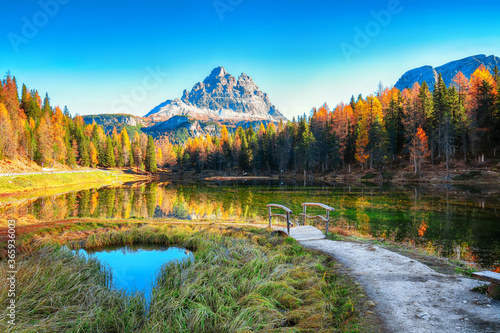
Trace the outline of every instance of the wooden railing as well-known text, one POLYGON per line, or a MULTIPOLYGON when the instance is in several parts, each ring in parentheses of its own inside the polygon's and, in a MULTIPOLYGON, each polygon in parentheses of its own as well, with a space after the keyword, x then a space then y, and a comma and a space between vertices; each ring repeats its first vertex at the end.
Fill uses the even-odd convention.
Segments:
POLYGON ((327 237, 328 235, 328 231, 330 219, 329 213, 334 211, 334 208, 320 203, 304 203, 302 204, 303 210, 303 214, 299 214, 303 216, 303 225, 305 225, 306 219, 306 218, 311 219, 320 219, 326 222, 326 231, 325 233, 327 237), (326 212, 325 216, 321 215, 309 216, 306 211, 308 206, 318 207, 322 208, 326 210, 326 212))
POLYGON ((290 235, 290 224, 291 226, 290 218, 290 214, 292 214, 292 210, 282 205, 274 204, 268 204, 267 207, 268 207, 269 217, 269 228, 273 227, 272 226, 272 218, 275 217, 281 217, 286 219, 287 223, 287 234, 290 235), (286 215, 284 214, 272 214, 272 208, 278 208, 285 211, 286 215))

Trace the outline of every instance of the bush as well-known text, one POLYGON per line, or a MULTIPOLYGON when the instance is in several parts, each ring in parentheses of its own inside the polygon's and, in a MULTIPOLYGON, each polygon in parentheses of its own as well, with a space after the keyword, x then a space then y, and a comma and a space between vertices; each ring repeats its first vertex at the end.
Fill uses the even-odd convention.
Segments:
POLYGON ((368 173, 361 177, 362 180, 367 180, 372 179, 378 176, 377 175, 376 173, 368 173))

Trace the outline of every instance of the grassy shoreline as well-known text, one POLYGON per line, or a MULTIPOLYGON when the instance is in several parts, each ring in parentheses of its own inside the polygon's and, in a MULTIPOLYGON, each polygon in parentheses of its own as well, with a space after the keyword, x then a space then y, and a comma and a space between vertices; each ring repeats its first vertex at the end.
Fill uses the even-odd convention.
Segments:
MULTIPOLYGON (((34 233, 21 235, 18 248, 22 251, 16 258, 20 268, 17 276, 19 285, 17 323, 16 328, 2 327, 6 321, 0 322, 0 330, 6 332, 57 331, 86 332, 248 332, 252 331, 273 332, 380 332, 379 321, 373 313, 361 288, 348 277, 338 273, 336 263, 326 256, 303 248, 292 239, 270 234, 267 230, 248 227, 212 226, 116 223, 96 221, 44 229, 34 233), (110 273, 96 262, 73 255, 62 247, 93 249, 105 246, 132 244, 178 246, 193 250, 195 261, 164 266, 158 275, 150 306, 146 313, 144 299, 140 294, 130 295, 108 288, 110 273)), ((6 301, 6 293, 0 293, 0 301, 6 301)))
MULTIPOLYGON (((303 248, 292 239, 272 235, 264 229, 234 227, 146 224, 120 224, 101 222, 75 224, 65 228, 58 227, 24 235, 20 238, 18 261, 21 268, 18 277, 20 288, 18 298, 18 324, 14 328, 0 327, 2 331, 26 332, 35 330, 47 332, 65 331, 80 332, 116 331, 125 332, 245 332, 254 331, 277 332, 349 332, 380 331, 377 318, 369 310, 363 291, 346 276, 338 273, 336 265, 329 257, 303 248), (63 249, 61 245, 89 249, 112 245, 127 245, 132 244, 179 246, 192 250, 195 255, 195 261, 168 265, 160 271, 147 314, 141 295, 128 295, 109 288, 109 272, 93 260, 84 260, 63 249)), ((1 302, 5 301, 6 293, 0 293, 1 302)))
POLYGON ((46 194, 48 190, 63 188, 76 189, 80 189, 82 186, 86 188, 90 185, 119 184, 124 182, 144 179, 144 177, 131 174, 126 174, 118 170, 97 170, 93 171, 85 172, 52 173, 6 176, 0 177, 0 197, 11 196, 23 196, 23 194, 29 194, 29 196, 36 196, 37 192, 46 194))

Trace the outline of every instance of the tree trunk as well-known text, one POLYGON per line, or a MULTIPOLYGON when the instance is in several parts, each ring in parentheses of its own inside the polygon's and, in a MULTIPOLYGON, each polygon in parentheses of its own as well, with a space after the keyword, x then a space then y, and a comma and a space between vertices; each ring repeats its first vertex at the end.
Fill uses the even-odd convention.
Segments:
POLYGON ((464 160, 466 164, 467 162, 467 137, 464 127, 462 130, 462 139, 464 146, 464 160))
POLYGON ((449 154, 450 153, 446 152, 446 176, 448 179, 449 175, 449 154))

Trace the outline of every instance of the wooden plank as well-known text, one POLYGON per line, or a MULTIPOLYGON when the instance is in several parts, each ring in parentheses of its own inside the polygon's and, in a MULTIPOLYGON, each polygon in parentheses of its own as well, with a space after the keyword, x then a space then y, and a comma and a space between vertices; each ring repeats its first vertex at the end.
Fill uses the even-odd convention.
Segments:
MULTIPOLYGON (((290 228, 290 234, 289 236, 297 240, 298 241, 303 241, 314 240, 325 239, 326 237, 323 232, 316 228, 311 226, 302 226, 298 227, 290 228)), ((286 229, 281 229, 280 231, 287 233, 286 229)))
POLYGON ((478 272, 472 273, 472 276, 480 279, 486 281, 497 284, 500 284, 500 273, 497 273, 489 271, 484 271, 482 272, 478 272))
POLYGON ((274 204, 269 204, 265 207, 273 207, 282 209, 291 214, 292 212, 293 211, 288 208, 282 205, 274 204))
POLYGON ((303 203, 302 206, 315 206, 320 207, 327 210, 328 211, 334 211, 334 208, 321 203, 303 203))

